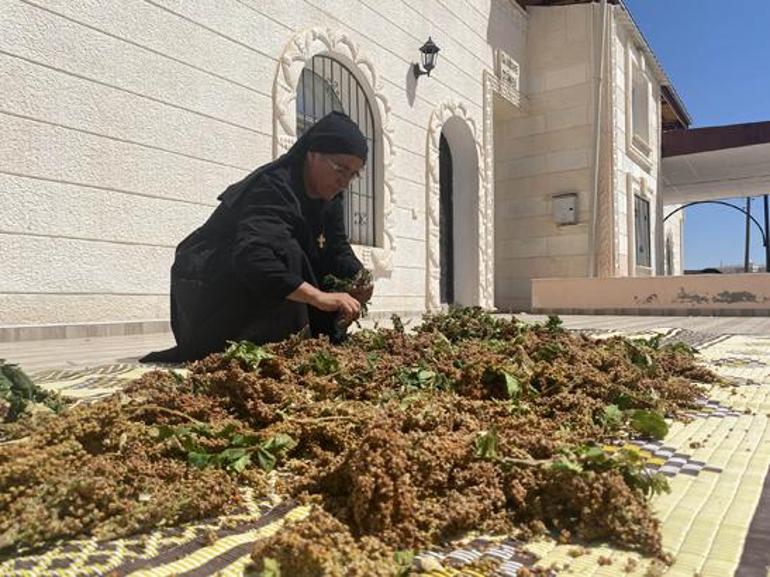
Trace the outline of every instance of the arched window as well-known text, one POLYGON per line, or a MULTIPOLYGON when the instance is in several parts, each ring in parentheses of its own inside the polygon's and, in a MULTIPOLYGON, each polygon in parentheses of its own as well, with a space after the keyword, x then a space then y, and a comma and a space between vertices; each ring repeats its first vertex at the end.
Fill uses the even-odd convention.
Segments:
POLYGON ((368 157, 360 178, 353 181, 344 196, 346 230, 352 243, 372 246, 376 244, 375 159, 376 146, 374 116, 365 92, 359 82, 346 66, 329 56, 317 55, 304 68, 297 87, 297 133, 299 137, 322 117, 333 111, 341 111, 350 116, 366 137, 368 144, 368 157))

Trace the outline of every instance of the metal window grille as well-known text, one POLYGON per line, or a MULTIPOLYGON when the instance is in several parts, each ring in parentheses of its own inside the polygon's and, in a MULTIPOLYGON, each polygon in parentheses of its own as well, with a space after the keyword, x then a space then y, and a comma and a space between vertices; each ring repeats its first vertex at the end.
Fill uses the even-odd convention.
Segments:
POLYGON ((370 104, 362 87, 350 70, 339 62, 327 56, 320 55, 312 58, 311 62, 305 66, 297 87, 297 132, 299 137, 325 115, 333 111, 345 112, 356 123, 368 141, 368 157, 359 179, 354 180, 344 194, 345 223, 348 236, 352 243, 371 246, 375 245, 375 206, 375 168, 374 161, 376 144, 374 118, 370 104))
POLYGON ((635 227, 636 249, 636 264, 639 266, 651 266, 650 229, 650 202, 639 196, 635 195, 635 227))

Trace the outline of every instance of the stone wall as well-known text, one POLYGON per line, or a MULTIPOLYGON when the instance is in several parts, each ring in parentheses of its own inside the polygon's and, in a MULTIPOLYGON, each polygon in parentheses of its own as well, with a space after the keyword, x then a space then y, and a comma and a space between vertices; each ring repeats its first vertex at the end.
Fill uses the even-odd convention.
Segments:
POLYGON ((526 93, 528 97, 528 114, 517 118, 497 119, 495 125, 495 230, 495 290, 497 307, 506 310, 527 309, 530 304, 530 283, 532 278, 560 276, 586 276, 588 263, 589 197, 592 183, 593 125, 592 12, 589 4, 561 7, 531 8, 527 40, 526 93), (578 193, 577 225, 556 225, 553 216, 553 197, 559 193, 578 193))
POLYGON ((751 315, 766 316, 770 314, 770 273, 754 273, 750 274, 717 274, 705 275, 661 276, 649 278, 539 279, 532 280, 533 302, 533 311, 543 313, 578 314, 707 315, 711 314, 732 315, 751 315))
MULTIPOLYGON (((251 0, 210 3, 169 0, 101 2, 94 0, 45 0, 36 4, 10 0, 0 4, 0 124, 0 267, 0 326, 143 321, 168 318, 168 273, 176 243, 205 220, 215 206, 218 193, 284 148, 291 137, 277 121, 280 74, 297 63, 286 59, 330 49, 354 64, 384 122, 383 193, 390 202, 379 226, 385 229, 382 254, 359 248, 363 258, 382 257, 373 311, 421 311, 426 307, 428 283, 426 249, 430 122, 439 115, 459 110, 480 157, 488 152, 483 145, 484 71, 494 69, 494 49, 502 47, 521 61, 526 43, 526 14, 511 0, 497 0, 483 4, 461 0, 430 0, 416 4, 399 0, 377 3, 367 0, 251 0), (429 34, 442 49, 432 76, 413 79, 411 67, 429 34)), ((474 160, 483 170, 484 157, 474 160)))

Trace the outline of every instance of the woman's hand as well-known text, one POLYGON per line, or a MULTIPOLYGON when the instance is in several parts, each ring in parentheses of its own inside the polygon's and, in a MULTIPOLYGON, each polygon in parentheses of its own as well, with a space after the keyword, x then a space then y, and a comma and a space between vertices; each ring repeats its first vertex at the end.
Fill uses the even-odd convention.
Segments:
POLYGON ((319 291, 311 305, 323 311, 340 313, 345 323, 350 324, 360 316, 361 304, 356 298, 347 293, 333 292, 328 293, 319 291))
POLYGON ((354 321, 360 316, 361 308, 361 302, 349 294, 344 292, 323 292, 307 282, 303 282, 297 289, 287 296, 288 300, 304 303, 326 312, 337 312, 345 324, 348 325, 354 321))
POLYGON ((350 291, 350 295, 354 297, 362 306, 367 303, 371 300, 373 293, 373 284, 369 283, 371 284, 354 289, 350 291))

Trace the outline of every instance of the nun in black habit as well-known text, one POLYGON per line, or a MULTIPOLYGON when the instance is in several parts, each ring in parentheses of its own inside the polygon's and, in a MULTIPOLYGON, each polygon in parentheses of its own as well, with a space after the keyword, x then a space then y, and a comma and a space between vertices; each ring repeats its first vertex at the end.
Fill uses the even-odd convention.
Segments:
POLYGON ((359 316, 361 305, 371 297, 371 286, 355 294, 325 292, 319 289, 319 280, 329 273, 341 278, 353 278, 363 267, 351 249, 344 227, 342 198, 340 194, 359 173, 367 157, 366 139, 352 120, 342 113, 333 112, 320 120, 280 159, 259 168, 241 181, 230 186, 219 196, 220 204, 206 223, 178 244, 171 272, 171 323, 177 347, 144 356, 143 362, 174 362, 198 359, 225 348, 227 341, 245 339, 259 344, 278 341, 308 328, 314 336, 326 333, 334 342, 344 338, 346 326, 359 316))

